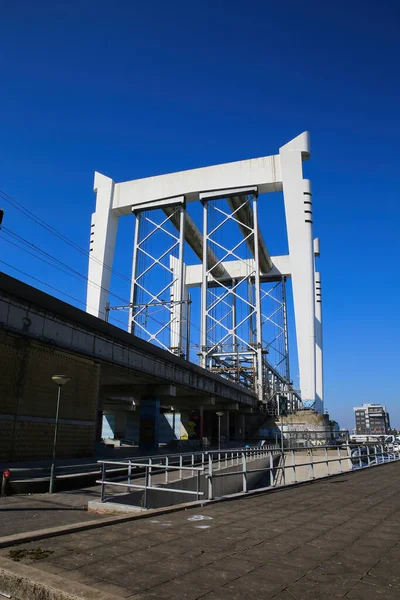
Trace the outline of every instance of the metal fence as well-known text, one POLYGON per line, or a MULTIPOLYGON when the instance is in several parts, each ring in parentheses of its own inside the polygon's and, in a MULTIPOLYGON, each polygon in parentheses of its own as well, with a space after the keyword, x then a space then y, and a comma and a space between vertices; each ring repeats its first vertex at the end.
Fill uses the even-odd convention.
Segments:
POLYGON ((283 449, 273 445, 256 448, 201 452, 173 455, 149 457, 144 459, 119 461, 107 460, 101 461, 102 477, 96 482, 101 484, 101 502, 116 498, 116 496, 106 496, 106 487, 124 488, 129 492, 133 490, 143 490, 142 508, 148 508, 148 490, 160 492, 178 493, 193 496, 198 500, 204 497, 209 500, 222 496, 216 492, 218 480, 222 479, 226 481, 232 477, 236 477, 236 493, 248 493, 250 478, 254 483, 254 475, 267 478, 267 484, 262 488, 268 488, 306 481, 399 460, 400 452, 382 444, 354 445, 345 444, 336 447, 326 446, 303 448, 295 447, 283 449), (171 483, 185 480, 192 480, 193 489, 186 489, 182 487, 171 487, 171 483), (127 468, 127 475, 113 477, 111 472, 118 466, 127 468), (254 467, 254 461, 260 461, 263 465, 254 467), (142 478, 142 482, 134 482, 138 477, 142 478), (176 478, 171 482, 171 474, 176 478))
POLYGON ((279 454, 279 450, 273 445, 268 445, 261 448, 223 450, 187 453, 162 456, 158 455, 135 460, 127 459, 122 461, 108 460, 97 461, 101 464, 101 479, 95 483, 101 484, 101 501, 104 502, 114 496, 106 496, 106 488, 109 486, 119 488, 144 490, 144 507, 147 507, 147 490, 153 490, 195 495, 198 499, 205 494, 200 489, 200 479, 202 475, 212 479, 217 471, 244 464, 273 453, 279 454), (171 472, 177 475, 176 482, 190 477, 195 478, 194 490, 188 490, 181 488, 169 488, 164 486, 170 483, 170 476, 171 472), (109 477, 110 471, 114 471, 117 467, 127 469, 127 475, 109 477), (133 483, 136 478, 144 479, 143 483, 133 483), (157 477, 157 481, 153 486, 153 480, 157 477))

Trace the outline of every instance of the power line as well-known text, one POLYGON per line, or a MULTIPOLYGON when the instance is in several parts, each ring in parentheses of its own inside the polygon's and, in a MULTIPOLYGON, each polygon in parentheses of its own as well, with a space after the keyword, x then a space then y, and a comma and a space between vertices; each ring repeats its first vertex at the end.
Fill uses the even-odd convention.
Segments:
MULTIPOLYGON (((130 279, 110 266, 104 263, 90 254, 89 252, 28 209, 22 204, 0 189, 0 197, 14 208, 23 214, 44 229, 64 242, 69 245, 82 254, 129 283, 131 283, 130 279)), ((129 304, 127 300, 110 291, 98 284, 90 280, 84 275, 27 240, 17 234, 11 230, 3 226, 2 230, 21 241, 22 243, 31 247, 37 252, 42 254, 60 265, 58 266, 49 262, 42 257, 38 256, 12 241, 4 238, 7 242, 21 249, 36 258, 65 273, 87 281, 91 284, 103 290, 121 301, 125 304, 129 304)), ((42 284, 84 305, 85 303, 62 291, 10 265, 9 266, 17 271, 28 276, 42 284)), ((115 317, 111 317, 120 324, 127 325, 115 317)), ((163 326, 163 323, 152 317, 154 321, 163 326)), ((201 332, 199 327, 192 323, 191 325, 201 332)), ((2 264, 8 264, 1 260, 2 264)))
POLYGON ((19 244, 16 243, 11 240, 4 238, 3 239, 4 241, 22 250, 33 257, 38 259, 47 264, 61 271, 62 272, 73 276, 70 272, 46 260, 42 257, 38 256, 32 252, 25 248, 19 244))
POLYGON ((1 263, 26 276, 48 287, 53 290, 66 296, 77 302, 82 303, 80 304, 85 304, 83 301, 67 293, 62 291, 55 287, 41 280, 10 264, 5 261, 1 260, 0 259, 0 263, 1 263))
POLYGON ((30 219, 53 235, 60 239, 88 258, 101 265, 106 269, 130 283, 130 279, 117 271, 112 267, 104 263, 90 254, 90 252, 81 247, 75 242, 59 231, 25 207, 20 203, 1 190, 0 191, 0 196, 1 198, 30 219))
POLYGON ((14 243, 10 240, 3 238, 9 243, 17 247, 18 247, 32 256, 39 259, 53 267, 76 277, 77 278, 82 279, 95 286, 125 303, 127 303, 127 300, 121 297, 91 280, 86 276, 72 268, 72 267, 43 250, 38 246, 27 240, 6 227, 2 227, 2 231, 20 241, 25 245, 32 247, 37 252, 64 267, 63 269, 59 268, 41 257, 36 255, 20 245, 14 243), (69 272, 65 271, 66 268, 69 272))
MULTIPOLYGON (((85 302, 57 288, 43 281, 8 263, 6 261, 0 260, 0 264, 1 263, 18 272, 23 275, 28 277, 49 288, 77 302, 86 306, 85 302)), ((118 319, 114 318, 114 320, 120 323, 125 326, 125 323, 118 319)), ((91 308, 95 311, 95 307, 88 307, 91 308)))

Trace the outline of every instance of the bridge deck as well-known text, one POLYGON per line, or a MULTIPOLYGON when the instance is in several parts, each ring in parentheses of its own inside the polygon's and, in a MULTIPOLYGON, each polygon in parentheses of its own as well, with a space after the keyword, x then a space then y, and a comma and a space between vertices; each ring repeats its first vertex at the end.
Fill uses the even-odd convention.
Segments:
MULTIPOLYGON (((160 516, 57 537, 22 546, 55 551, 49 557, 39 561, 21 560, 47 576, 49 572, 68 579, 68 585, 77 582, 103 593, 136 600, 159 599, 261 599, 274 598, 278 600, 343 598, 347 600, 396 599, 400 598, 400 577, 398 568, 400 556, 400 464, 393 463, 308 484, 160 516)), ((2 557, 8 557, 9 549, 3 548, 1 552, 2 557)))
POLYGON ((198 407, 201 403, 201 398, 210 397, 216 402, 220 401, 242 405, 242 408, 255 407, 257 403, 256 395, 250 389, 221 377, 148 342, 43 292, 0 272, 0 323, 3 330, 26 339, 34 340, 52 348, 57 348, 87 358, 93 359, 102 364, 100 384, 112 386, 117 395, 122 393, 117 384, 123 384, 129 388, 130 395, 135 388, 136 396, 140 396, 140 390, 143 386, 148 394, 148 386, 171 384, 177 387, 177 396, 174 396, 174 405, 179 406, 179 396, 192 397, 198 407))

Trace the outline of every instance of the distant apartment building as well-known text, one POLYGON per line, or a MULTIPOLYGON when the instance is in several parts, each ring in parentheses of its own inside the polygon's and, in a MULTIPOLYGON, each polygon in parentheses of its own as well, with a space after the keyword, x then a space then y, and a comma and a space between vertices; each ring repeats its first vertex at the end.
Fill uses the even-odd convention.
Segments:
POLYGON ((364 404, 360 407, 354 407, 355 416, 356 434, 386 434, 390 429, 390 425, 389 414, 386 410, 385 406, 378 404, 364 404))

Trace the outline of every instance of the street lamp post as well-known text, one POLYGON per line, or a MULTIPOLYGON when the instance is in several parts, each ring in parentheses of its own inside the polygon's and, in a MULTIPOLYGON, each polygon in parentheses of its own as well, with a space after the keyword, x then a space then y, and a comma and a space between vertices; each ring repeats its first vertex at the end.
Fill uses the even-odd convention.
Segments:
POLYGON ((225 413, 221 411, 217 411, 216 414, 218 418, 218 450, 222 449, 221 448, 221 419, 224 414, 225 413))
POLYGON ((55 471, 56 449, 58 428, 59 416, 60 401, 61 393, 61 387, 65 385, 70 379, 70 377, 63 375, 53 375, 52 379, 58 387, 57 402, 56 414, 54 434, 53 449, 52 463, 51 468, 50 478, 49 493, 53 493, 55 485, 55 471))

